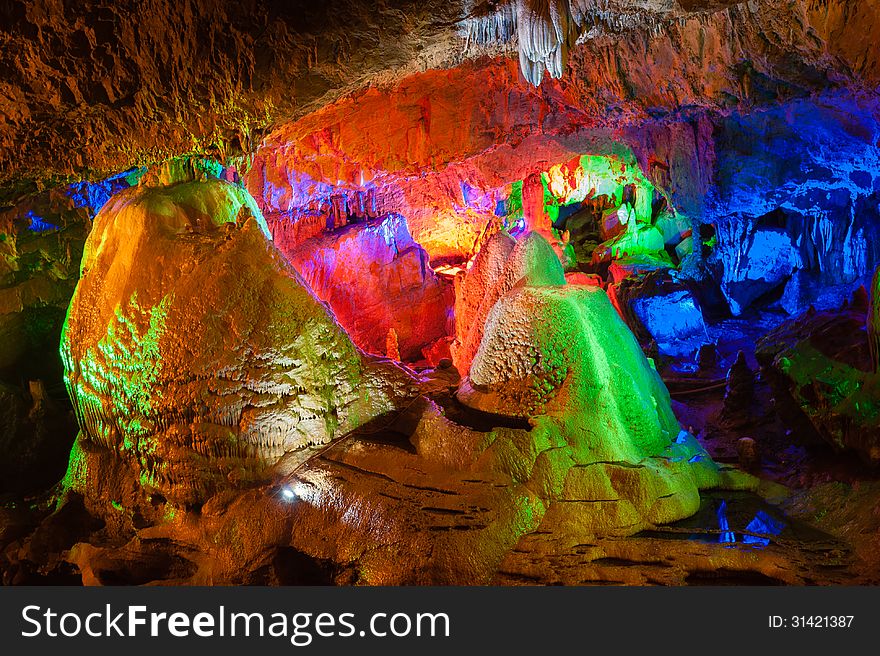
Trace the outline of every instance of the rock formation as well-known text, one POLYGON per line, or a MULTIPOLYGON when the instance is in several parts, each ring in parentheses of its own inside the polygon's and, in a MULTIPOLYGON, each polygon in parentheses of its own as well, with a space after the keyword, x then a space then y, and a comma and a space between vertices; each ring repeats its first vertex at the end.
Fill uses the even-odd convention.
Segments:
POLYGON ((867 321, 868 345, 874 373, 880 374, 880 297, 880 267, 878 267, 873 279, 871 289, 872 290, 871 299, 868 308, 867 321))
POLYGON ((109 449, 131 468, 133 477, 168 498, 195 501, 226 485, 257 479, 287 453, 328 441, 392 409, 409 390, 404 372, 368 361, 273 247, 264 220, 245 190, 224 181, 183 180, 157 186, 142 185, 117 194, 99 213, 85 248, 81 277, 69 309, 62 342, 66 382, 83 431, 68 474, 76 482, 89 449, 109 449))
POLYGON ((648 452, 673 439, 679 432, 662 383, 646 361, 638 344, 601 289, 588 286, 535 287, 527 284, 510 291, 496 303, 487 317, 484 335, 470 371, 470 379, 475 391, 467 400, 483 410, 500 414, 516 413, 531 416, 577 412, 586 416, 585 422, 609 433, 606 439, 596 438, 588 442, 635 443, 648 452))
POLYGON ((754 375, 747 363, 744 352, 739 351, 733 364, 728 371, 722 410, 722 417, 725 421, 733 423, 747 423, 754 407, 754 375))
POLYGON ((783 324, 763 337, 758 344, 757 354, 763 366, 771 373, 778 404, 802 422, 801 426, 819 436, 837 450, 855 452, 866 462, 874 466, 880 464, 880 414, 878 410, 880 380, 873 369, 868 336, 864 328, 867 307, 854 303, 834 311, 809 311, 783 324))
POLYGON ((292 250, 280 249, 315 294, 330 305, 338 321, 358 346, 369 353, 381 355, 386 353, 386 338, 390 329, 395 332, 400 356, 409 361, 423 359, 422 350, 451 334, 453 286, 437 277, 429 266, 427 253, 410 237, 405 220, 399 216, 392 216, 382 221, 353 224, 332 233, 306 240, 292 250))
POLYGON ((468 405, 492 414, 518 414, 529 418, 542 442, 550 440, 550 450, 540 452, 531 480, 551 502, 545 520, 549 526, 578 535, 627 534, 647 526, 686 517, 695 511, 700 488, 722 485, 749 486, 748 478, 737 478, 719 470, 691 436, 681 429, 671 410, 668 392, 603 291, 593 286, 526 286, 516 286, 500 298, 489 314, 480 347, 471 366, 469 383, 459 391, 459 398, 468 405))
POLYGON ((876 46, 880 16, 874 3, 845 0, 390 0, 311 3, 156 1, 131 12, 108 0, 69 3, 9 1, 0 6, 0 576, 3 582, 255 584, 691 583, 728 575, 784 583, 879 581, 875 480, 814 438, 878 463, 878 318, 865 293, 845 304, 880 265, 880 60, 876 46), (752 505, 778 481, 795 489, 788 506, 811 526, 785 534, 765 508, 735 516, 736 495, 702 491, 735 488, 752 505), (721 375, 740 351, 762 363, 758 378, 737 358, 728 382, 721 375), (799 549, 818 526, 836 535, 799 549), (702 531, 700 541, 668 539, 681 531, 702 531), (763 482, 722 463, 739 461, 763 482), (842 497, 862 500, 834 515, 842 497))
POLYGON ((474 260, 472 268, 464 274, 456 291, 456 343, 454 347, 455 365, 464 376, 467 372, 484 336, 484 331, 490 311, 504 294, 519 284, 538 285, 561 285, 565 283, 565 275, 561 263, 546 239, 536 232, 527 232, 516 241, 505 232, 499 232, 490 239, 474 260))

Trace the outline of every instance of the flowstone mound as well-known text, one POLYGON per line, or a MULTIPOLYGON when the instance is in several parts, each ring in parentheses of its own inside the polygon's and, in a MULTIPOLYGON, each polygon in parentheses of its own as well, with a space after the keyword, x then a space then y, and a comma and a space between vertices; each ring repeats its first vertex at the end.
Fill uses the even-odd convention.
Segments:
POLYGON ((61 346, 66 382, 82 431, 73 453, 66 483, 74 488, 97 475, 88 469, 89 453, 106 448, 129 465, 141 487, 177 501, 196 502, 218 489, 256 479, 287 453, 328 441, 392 409, 410 392, 410 378, 397 367, 368 360, 353 344, 326 307, 317 300, 270 242, 265 222, 245 189, 217 179, 135 187, 115 195, 98 214, 85 248, 80 280, 69 309, 61 346))
POLYGON ((471 368, 470 379, 475 390, 487 390, 484 394, 477 392, 469 398, 482 410, 500 414, 514 414, 527 417, 578 411, 597 414, 595 424, 606 430, 626 430, 638 442, 649 448, 677 436, 678 426, 669 404, 669 396, 657 373, 651 368, 634 337, 613 307, 604 291, 598 287, 566 285, 559 287, 519 287, 510 291, 495 305, 487 318, 484 337, 471 368))
POLYGON ((669 393, 602 289, 596 287, 568 285, 557 287, 515 287, 498 301, 487 318, 484 336, 470 369, 470 380, 458 394, 462 402, 485 413, 526 416, 548 443, 534 462, 531 485, 538 495, 550 503, 544 519, 546 526, 580 535, 632 534, 644 528, 688 517, 699 508, 699 489, 713 487, 750 487, 754 482, 749 477, 715 464, 693 437, 681 429, 671 409, 669 393))

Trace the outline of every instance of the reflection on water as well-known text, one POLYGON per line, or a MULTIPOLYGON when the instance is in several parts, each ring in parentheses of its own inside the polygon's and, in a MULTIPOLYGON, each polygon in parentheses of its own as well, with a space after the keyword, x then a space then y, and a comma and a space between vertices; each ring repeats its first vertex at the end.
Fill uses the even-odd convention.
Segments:
POLYGON ((730 529, 729 522, 727 516, 727 501, 722 499, 718 507, 716 512, 718 519, 719 527, 722 532, 719 538, 719 542, 724 543, 732 543, 736 542, 735 534, 730 529))
POLYGON ((788 517, 779 509, 769 504, 758 495, 748 492, 728 492, 705 492, 699 511, 692 517, 656 530, 642 532, 640 536, 670 539, 681 539, 724 544, 729 547, 763 548, 771 544, 774 538, 781 536, 801 542, 823 540, 826 536, 812 527, 788 517))

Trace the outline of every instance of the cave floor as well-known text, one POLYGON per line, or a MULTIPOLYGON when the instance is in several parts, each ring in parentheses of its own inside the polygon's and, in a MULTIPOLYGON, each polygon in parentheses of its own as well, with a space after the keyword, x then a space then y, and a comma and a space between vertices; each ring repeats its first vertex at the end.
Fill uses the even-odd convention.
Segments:
MULTIPOLYGON (((835 585, 880 583, 877 557, 880 516, 876 506, 880 485, 827 462, 825 468, 805 451, 798 463, 812 474, 791 488, 776 483, 775 453, 765 456, 758 474, 764 482, 756 492, 704 491, 699 512, 689 519, 629 537, 604 537, 585 542, 571 538, 563 525, 526 532, 504 556, 488 583, 499 585, 835 585), (749 522, 760 513, 771 518, 778 535, 749 530, 749 522)), ((469 544, 491 549, 492 526, 496 523, 500 481, 430 469, 412 450, 404 435, 392 433, 354 437, 309 461, 308 476, 330 477, 346 497, 333 500, 344 511, 339 523, 325 534, 298 528, 291 554, 345 540, 349 525, 385 521, 389 551, 378 568, 393 571, 393 563, 422 562, 428 581, 433 567, 442 567, 444 555, 457 559, 469 544)), ((191 575, 214 567, 209 537, 235 522, 257 521, 265 507, 272 507, 271 490, 260 488, 222 511, 204 508, 197 524, 144 525, 126 538, 111 535, 74 504, 40 523, 40 508, 7 502, 3 514, 7 520, 4 569, 20 583, 78 583, 80 572, 88 583, 178 584, 211 582, 191 575), (35 569, 18 561, 42 552, 55 553, 53 566, 35 569)), ((260 563, 242 564, 240 584, 347 584, 363 582, 364 563, 349 563, 328 553, 322 558, 307 557, 285 576, 282 559, 273 558, 274 575, 262 579, 260 563), (315 581, 303 575, 317 569, 321 573, 315 581)), ((724 436, 704 443, 721 455, 724 436)))
POLYGON ((663 376, 679 382, 690 379, 691 385, 678 392, 670 385, 674 410, 682 425, 689 428, 716 462, 740 464, 737 441, 744 437, 755 439, 759 461, 746 468, 761 479, 776 512, 784 513, 791 521, 810 528, 808 540, 785 540, 768 548, 781 554, 786 548, 793 569, 804 567, 813 574, 803 577, 804 584, 877 584, 880 580, 880 484, 874 470, 852 454, 837 452, 811 432, 791 427, 778 413, 771 387, 755 358, 755 342, 781 322, 776 314, 769 312, 742 319, 730 319, 710 327, 710 335, 724 337, 718 348, 718 365, 714 370, 702 372, 690 362, 667 361, 663 376), (749 414, 731 420, 721 418, 725 386, 717 384, 740 350, 745 353, 748 364, 755 372, 754 401, 749 414))
POLYGON ((700 510, 695 516, 657 531, 645 532, 627 538, 602 538, 586 544, 574 544, 550 533, 532 533, 524 537, 504 561, 496 583, 508 585, 528 584, 573 585, 839 585, 855 583, 856 575, 850 569, 854 559, 852 549, 843 541, 785 514, 756 495, 747 493, 713 492, 704 495, 700 510), (749 533, 740 532, 758 508, 770 513, 786 528, 768 544, 742 542, 749 533), (732 534, 719 530, 717 514, 720 503, 726 503, 732 534), (738 542, 724 542, 734 537, 738 542))
MULTIPOLYGON (((277 490, 259 487, 231 504, 207 504, 197 516, 165 524, 133 521, 126 531, 112 533, 74 502, 51 514, 49 496, 28 498, 6 497, 0 504, 0 569, 5 583, 193 584, 220 580, 251 584, 342 584, 383 582, 377 572, 387 571, 393 584, 395 568, 410 566, 409 583, 431 582, 440 568, 453 572, 464 549, 493 549, 504 536, 492 533, 504 513, 516 510, 503 504, 502 481, 451 470, 420 458, 406 434, 382 428, 358 432, 301 462, 307 477, 330 480, 341 495, 329 504, 339 509, 339 520, 325 531, 326 515, 300 515, 292 546, 241 567, 241 573, 217 573, 212 549, 213 534, 237 524, 259 536, 266 530, 259 513, 278 514, 277 490), (369 527, 384 545, 370 555, 372 566, 346 559, 343 546, 359 523, 369 527)), ((456 582, 507 585, 847 585, 880 583, 880 482, 873 471, 854 457, 836 453, 826 444, 792 430, 778 414, 769 385, 758 369, 753 404, 747 416, 722 418, 725 372, 740 349, 755 371, 755 342, 773 322, 772 316, 766 322, 736 320, 712 330, 729 338, 719 348, 717 366, 701 369, 667 359, 659 368, 669 384, 677 417, 719 464, 739 464, 738 441, 745 436, 756 440, 759 458, 746 468, 761 481, 756 492, 706 491, 697 514, 683 521, 627 537, 604 537, 585 541, 572 538, 565 526, 542 525, 524 533, 496 562, 500 563, 489 578, 456 574, 456 582), (757 529, 753 522, 762 517, 768 522, 757 529)), ((438 370, 424 373, 425 392, 443 407, 445 417, 459 425, 484 432, 498 426, 526 428, 522 421, 468 411, 449 393, 459 381, 453 373, 438 370)))
MULTIPOLYGON (((875 551, 880 515, 870 509, 880 490, 876 483, 819 482, 818 471, 825 471, 827 478, 843 478, 843 470, 825 470, 805 452, 803 461, 811 463, 813 476, 804 487, 786 487, 774 481, 773 454, 766 459, 767 470, 755 471, 763 481, 757 492, 704 491, 699 512, 687 520, 627 537, 603 537, 585 543, 571 538, 565 526, 547 528, 546 524, 522 537, 504 557, 490 583, 498 585, 841 585, 880 583, 875 551), (768 539, 765 527, 751 532, 747 526, 759 512, 771 518, 780 534, 768 539), (722 516, 730 525, 723 531, 720 521, 722 516)), ((376 494, 396 504, 404 498, 413 511, 411 529, 437 533, 478 534, 493 524, 492 501, 494 482, 462 476, 439 482, 435 473, 426 471, 401 435, 373 436, 368 440, 353 441, 322 456, 316 465, 329 471, 336 480, 347 479, 347 487, 363 491, 367 485, 376 494), (417 515, 428 512, 432 519, 426 524, 417 515)))

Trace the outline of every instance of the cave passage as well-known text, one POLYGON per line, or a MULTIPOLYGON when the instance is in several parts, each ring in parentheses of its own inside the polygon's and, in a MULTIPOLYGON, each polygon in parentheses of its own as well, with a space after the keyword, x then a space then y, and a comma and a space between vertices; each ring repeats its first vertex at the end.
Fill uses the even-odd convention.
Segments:
POLYGON ((249 14, 180 16, 180 33, 198 36, 206 51, 144 18, 142 39, 108 3, 96 0, 80 7, 82 31, 14 2, 0 32, 23 50, 0 75, 15 108, 0 114, 0 573, 7 584, 502 585, 536 584, 719 585, 877 584, 880 483, 880 104, 876 99, 880 62, 853 24, 880 34, 880 13, 845 2, 591 2, 576 0, 427 3, 395 11, 354 2, 344 29, 333 16, 282 10, 258 0, 249 14))

